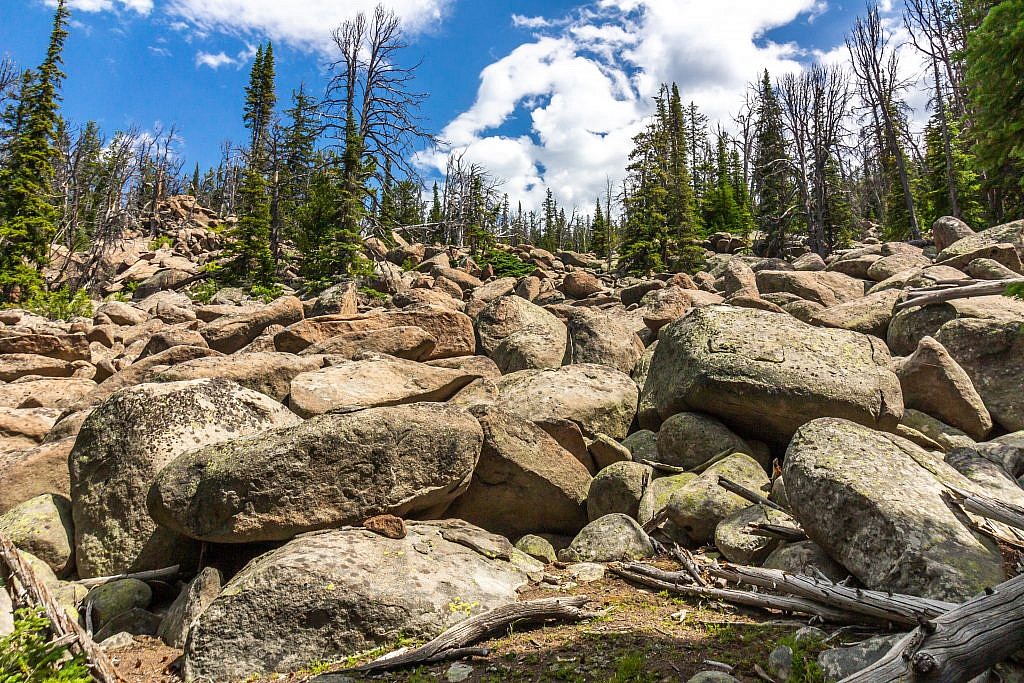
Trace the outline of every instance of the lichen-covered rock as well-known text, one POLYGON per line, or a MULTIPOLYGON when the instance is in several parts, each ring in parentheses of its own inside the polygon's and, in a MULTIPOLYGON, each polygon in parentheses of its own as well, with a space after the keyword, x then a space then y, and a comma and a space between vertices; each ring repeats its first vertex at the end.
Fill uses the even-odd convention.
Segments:
POLYGON ((976 234, 973 229, 960 219, 952 216, 939 217, 932 226, 932 238, 935 244, 935 248, 940 253, 953 244, 960 240, 976 234))
POLYGON ((921 339, 926 336, 938 337, 938 332, 942 326, 953 320, 964 319, 977 319, 1004 322, 1015 322, 1024 326, 1024 301, 999 295, 958 299, 947 302, 920 307, 912 307, 901 310, 892 319, 886 337, 887 343, 892 352, 897 355, 909 355, 913 353, 921 339))
POLYGON ((903 293, 898 290, 884 290, 865 297, 826 308, 810 315, 810 323, 821 326, 844 329, 871 335, 884 339, 893 316, 895 305, 903 293))
POLYGON ((805 574, 815 576, 817 571, 834 582, 843 581, 849 577, 849 572, 843 567, 837 563, 815 542, 809 540, 780 545, 766 558, 763 564, 764 568, 775 569, 796 574, 805 574))
POLYGON ((446 401, 475 379, 476 375, 458 370, 435 367, 382 354, 364 354, 355 359, 297 375, 291 382, 288 404, 300 416, 307 418, 337 409, 359 409, 422 402, 435 402, 446 401))
POLYGON ((161 525, 187 537, 214 542, 239 543, 286 540, 306 531, 356 524, 378 514, 410 515, 442 510, 465 489, 479 457, 483 436, 477 420, 465 410, 442 404, 424 403, 318 416, 296 426, 290 426, 188 452, 169 463, 156 478, 149 495, 149 512, 161 525))
POLYGON ((713 542, 716 526, 724 519, 748 507, 750 502, 718 485, 718 477, 723 476, 749 489, 763 493, 770 483, 769 477, 757 462, 745 454, 736 453, 709 467, 705 472, 676 489, 672 494, 667 506, 668 518, 686 537, 690 542, 697 544, 713 542))
POLYGON ((937 263, 955 268, 961 269, 976 258, 991 258, 1018 273, 1022 273, 1021 260, 1021 252, 1024 252, 1024 219, 992 227, 984 231, 963 237, 940 251, 936 258, 937 263))
POLYGON ((648 536, 634 519, 623 514, 613 513, 595 520, 582 529, 569 546, 558 553, 559 559, 564 562, 601 562, 632 561, 652 557, 655 553, 653 545, 648 536))
POLYGON ((160 470, 181 453, 258 433, 275 427, 294 425, 301 420, 270 397, 218 378, 182 382, 140 385, 117 392, 90 414, 83 425, 69 459, 77 567, 80 578, 167 567, 185 561, 195 546, 167 529, 158 528, 145 507, 150 485, 160 470))
POLYGON ((341 657, 393 642, 398 637, 426 639, 469 617, 517 601, 516 591, 528 582, 527 575, 508 561, 515 552, 509 542, 462 523, 413 523, 405 539, 388 539, 360 529, 331 530, 303 536, 253 561, 233 579, 193 625, 185 650, 184 676, 186 681, 229 681, 276 672, 292 672, 323 658, 325 653, 341 657))
POLYGON ((971 491, 975 485, 932 454, 902 438, 840 419, 828 418, 813 421, 801 428, 790 445, 785 458, 784 476, 794 515, 808 535, 869 588, 959 602, 1005 579, 999 550, 992 542, 975 536, 946 504, 943 495, 946 482, 971 491))
POLYGON ((796 527, 796 523, 788 514, 760 505, 752 505, 725 518, 715 527, 714 544, 728 561, 742 565, 760 565, 779 544, 779 539, 752 534, 748 530, 750 525, 760 523, 796 527))
POLYGON ((461 519, 509 538, 515 538, 528 533, 574 534, 586 524, 586 501, 591 482, 590 472, 570 453, 563 448, 543 430, 519 415, 493 406, 478 406, 472 410, 483 429, 484 438, 481 454, 468 489, 453 504, 445 516, 461 519))
POLYGON ((672 416, 663 422, 657 436, 657 456, 654 460, 661 463, 691 469, 695 468, 725 451, 746 453, 753 455, 751 446, 720 422, 712 417, 698 413, 684 412, 672 416))
POLYGON ((62 495, 44 494, 19 504, 0 516, 0 533, 21 550, 29 552, 45 562, 59 576, 63 576, 73 569, 74 531, 70 501, 62 495))
POLYGON ((544 538, 533 534, 528 534, 519 539, 514 546, 522 552, 539 561, 549 564, 557 560, 556 554, 551 542, 544 538))
POLYGON ((863 297, 865 293, 864 282, 839 272, 829 271, 818 272, 808 271, 782 271, 762 270, 757 273, 757 286, 762 295, 781 292, 792 293, 803 299, 815 302, 827 307, 854 300, 863 297))
MULTIPOLYGON (((692 473, 683 473, 676 475, 655 478, 651 481, 645 489, 639 505, 637 519, 642 525, 646 524, 666 508, 675 492, 682 489, 699 475, 692 473)), ((672 531, 667 525, 665 533, 671 537, 685 537, 672 531)), ((671 525, 671 521, 666 524, 671 525)))
POLYGON ((430 356, 437 344, 437 339, 419 326, 397 326, 383 329, 349 332, 338 335, 304 349, 300 355, 306 356, 315 355, 330 355, 350 359, 364 352, 384 353, 399 358, 415 361, 420 361, 430 356))
POLYGON ((567 332, 565 324, 548 311, 518 296, 512 295, 498 298, 489 304, 477 318, 476 329, 482 351, 496 362, 504 374, 528 369, 555 368, 561 366, 565 355, 567 332))
POLYGON ((637 519, 641 500, 647 486, 654 477, 654 471, 650 466, 635 462, 624 461, 612 464, 601 470, 590 484, 590 489, 587 499, 587 510, 590 521, 594 521, 609 514, 618 513, 637 519))
POLYGON ((627 374, 631 373, 642 356, 645 349, 643 343, 633 330, 621 309, 605 311, 589 307, 579 307, 570 317, 568 323, 568 334, 570 354, 573 363, 590 363, 607 365, 627 374))
POLYGON ((765 440, 784 444, 803 423, 822 416, 841 417, 881 429, 894 429, 903 411, 902 397, 889 354, 882 340, 850 331, 811 327, 793 318, 756 310, 717 306, 696 310, 662 330, 643 393, 656 405, 662 420, 683 411, 698 411, 715 416, 730 427, 765 440))
POLYGON ((68 466, 68 457, 76 440, 72 437, 52 442, 47 441, 30 449, 7 453, 0 453, 0 514, 23 502, 41 495, 51 494, 70 495, 70 482, 68 466))
POLYGON ((106 583, 90 590, 86 598, 86 603, 91 605, 93 618, 97 628, 102 628, 105 624, 121 614, 135 608, 144 609, 150 605, 153 595, 149 585, 139 579, 127 578, 106 583))
POLYGON ((212 567, 205 567, 198 576, 187 584, 171 605, 161 623, 156 635, 171 647, 180 649, 184 647, 193 622, 201 616, 221 591, 223 584, 223 578, 220 571, 212 567))
POLYGON ((244 387, 265 394, 282 403, 291 391, 291 381, 300 374, 317 370, 321 367, 320 359, 297 357, 291 354, 267 352, 247 353, 242 352, 226 356, 201 358, 180 363, 159 373, 152 380, 156 382, 172 382, 208 378, 221 378, 231 380, 244 387))

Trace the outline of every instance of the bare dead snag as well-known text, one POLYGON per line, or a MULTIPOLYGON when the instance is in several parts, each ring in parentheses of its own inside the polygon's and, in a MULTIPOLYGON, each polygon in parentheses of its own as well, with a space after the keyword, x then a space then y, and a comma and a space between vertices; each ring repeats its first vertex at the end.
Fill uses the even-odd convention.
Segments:
POLYGON ((14 545, 4 536, 0 534, 0 560, 12 577, 20 583, 30 604, 41 606, 51 623, 51 629, 58 641, 66 642, 71 652, 85 657, 93 675, 99 683, 125 683, 106 655, 83 628, 67 614, 63 607, 59 605, 45 584, 38 580, 30 566, 23 561, 14 545))
POLYGON ((1024 278, 1014 278, 1005 280, 991 281, 978 284, 971 284, 964 286, 954 286, 932 291, 916 290, 911 290, 908 299, 897 304, 895 308, 897 311, 912 307, 924 306, 946 302, 957 299, 996 295, 1004 293, 1010 285, 1019 284, 1024 284, 1024 278))
POLYGON ((841 683, 888 683, 920 681, 968 681, 1017 652, 1024 646, 1024 575, 1009 580, 931 621, 926 621, 901 640, 881 659, 874 664, 844 679, 841 683))

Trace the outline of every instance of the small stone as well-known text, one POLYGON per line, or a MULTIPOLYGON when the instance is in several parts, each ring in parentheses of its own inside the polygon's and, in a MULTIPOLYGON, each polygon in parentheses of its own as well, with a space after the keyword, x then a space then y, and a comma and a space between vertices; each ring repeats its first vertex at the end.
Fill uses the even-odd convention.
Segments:
POLYGON ((91 604, 94 623, 98 629, 118 615, 136 608, 144 609, 149 606, 152 599, 152 591, 147 584, 137 579, 127 578, 106 583, 91 590, 86 598, 86 604, 91 604))
POLYGON ((536 535, 529 534, 519 539, 515 545, 517 549, 531 557, 547 564, 554 563, 557 559, 555 550, 552 544, 546 539, 536 535))
POLYGON ((578 583, 589 583, 598 581, 604 578, 606 571, 605 565, 594 563, 584 562, 571 565, 567 568, 568 574, 578 583))
POLYGON ((363 523, 364 528, 386 538, 396 539, 404 539, 408 533, 403 519, 393 515, 378 515, 365 520, 363 523))
POLYGON ((474 673, 474 667, 461 663, 455 663, 450 666, 446 675, 446 679, 451 683, 460 683, 466 680, 474 673))
POLYGON ((823 642, 828 638, 828 634, 826 632, 819 628, 811 626, 805 626, 798 630, 794 635, 794 640, 798 642, 823 642))
POLYGON ((136 639, 129 633, 123 631, 110 636, 98 644, 105 650, 114 650, 126 648, 134 644, 136 639))
POLYGON ((698 673, 694 676, 688 679, 687 683, 739 683, 738 679, 728 674, 718 671, 703 671, 698 673))
POLYGON ((793 650, 789 646, 781 645, 773 650, 769 656, 768 663, 768 670, 778 680, 788 681, 792 675, 793 671, 793 650))

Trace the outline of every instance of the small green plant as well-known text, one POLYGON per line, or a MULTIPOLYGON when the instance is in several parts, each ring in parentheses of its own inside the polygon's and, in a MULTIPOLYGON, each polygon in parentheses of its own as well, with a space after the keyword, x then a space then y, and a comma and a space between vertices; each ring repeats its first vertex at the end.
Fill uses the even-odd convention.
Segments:
POLYGON ((359 287, 359 292, 373 299, 381 301, 386 301, 388 297, 388 294, 367 286, 359 287))
POLYGON ((586 679, 579 670, 578 664, 574 661, 567 661, 554 664, 549 668, 551 675, 554 680, 565 681, 568 683, 585 683, 586 679))
POLYGON ((1017 284, 1012 284, 1007 287, 1006 295, 1020 299, 1024 299, 1024 283, 1015 283, 1017 284))
POLYGON ((792 672, 787 683, 823 683, 827 680, 824 671, 817 661, 817 655, 822 649, 822 643, 813 639, 804 638, 798 639, 792 636, 781 638, 778 644, 789 647, 793 651, 792 664, 792 672))
POLYGON ((140 285, 140 281, 134 280, 130 280, 124 284, 124 291, 128 293, 129 295, 133 295, 138 289, 140 285))
POLYGON ((613 676, 608 679, 608 683, 654 683, 657 679, 656 675, 650 670, 646 657, 640 653, 630 653, 619 658, 616 662, 616 670, 613 676))
POLYGON ((479 602, 475 601, 470 602, 464 601, 459 597, 457 597, 448 603, 448 608, 453 613, 462 613, 468 615, 470 615, 474 609, 480 607, 479 602))
POLYGON ((478 264, 482 266, 491 265, 497 277, 523 277, 532 273, 536 268, 532 265, 527 263, 510 253, 497 249, 492 249, 480 255, 477 259, 478 264))
POLYGON ((268 303, 280 297, 283 293, 283 286, 279 284, 269 285, 254 284, 250 289, 249 295, 253 298, 258 299, 265 303, 268 303))
POLYGON ((66 286, 60 289, 48 292, 37 292, 20 306, 26 310, 52 320, 68 320, 74 317, 91 317, 93 313, 92 302, 85 290, 77 290, 72 293, 66 286))
POLYGON ((68 658, 67 646, 55 646, 51 644, 49 620, 44 616, 41 608, 18 610, 15 614, 14 631, 8 636, 0 640, 0 683, 91 683, 93 680, 84 662, 80 657, 68 658))
POLYGON ((172 238, 162 234, 150 242, 149 247, 150 251, 156 251, 162 248, 170 248, 173 246, 174 242, 172 238))
POLYGON ((219 284, 215 281, 209 279, 192 286, 189 290, 189 295, 192 300, 202 304, 209 304, 220 288, 219 284))

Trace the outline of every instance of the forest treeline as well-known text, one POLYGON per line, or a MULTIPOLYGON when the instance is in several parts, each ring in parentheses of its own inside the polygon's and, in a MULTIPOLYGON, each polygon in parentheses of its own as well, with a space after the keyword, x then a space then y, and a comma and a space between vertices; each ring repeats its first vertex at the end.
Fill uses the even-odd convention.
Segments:
POLYGON ((297 83, 281 98, 272 43, 262 44, 255 55, 241 113, 247 139, 224 143, 215 168, 188 167, 174 151, 177 129, 103 131, 93 122, 77 124, 61 116, 62 54, 70 19, 66 0, 58 1, 46 57, 38 67, 21 70, 7 57, 0 64, 0 290, 4 302, 25 302, 59 287, 90 287, 89 269, 122 235, 156 230, 157 203, 171 195, 190 194, 226 219, 224 256, 209 265, 208 277, 219 282, 266 286, 288 266, 315 282, 366 271, 361 245, 368 235, 388 240, 395 229, 410 239, 466 245, 483 261, 497 243, 530 243, 549 250, 592 251, 632 273, 699 267, 702 238, 719 231, 753 235, 759 253, 782 257, 791 246, 805 245, 824 255, 847 244, 867 221, 880 225, 887 239, 918 239, 938 216, 956 215, 975 228, 1024 217, 1024 0, 905 0, 901 26, 884 16, 872 0, 846 36, 847 65, 811 64, 798 73, 756 75, 730 125, 713 124, 674 84, 663 85, 655 99, 655 113, 637 136, 621 184, 611 184, 589 206, 561 207, 550 187, 540 209, 528 210, 502 190, 502 180, 461 154, 451 154, 444 177, 425 188, 414 164, 416 151, 439 143, 420 123, 417 112, 426 95, 416 89, 415 68, 404 66, 407 46, 398 17, 382 6, 333 30, 333 56, 322 91, 297 83), (908 98, 927 82, 930 119, 920 135, 912 130, 908 98), (46 265, 72 252, 84 252, 82 272, 70 280, 46 265), (905 77, 908 45, 920 57, 926 73, 905 77))

